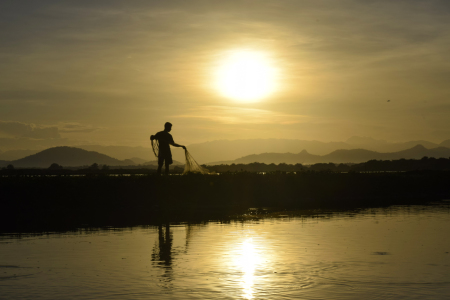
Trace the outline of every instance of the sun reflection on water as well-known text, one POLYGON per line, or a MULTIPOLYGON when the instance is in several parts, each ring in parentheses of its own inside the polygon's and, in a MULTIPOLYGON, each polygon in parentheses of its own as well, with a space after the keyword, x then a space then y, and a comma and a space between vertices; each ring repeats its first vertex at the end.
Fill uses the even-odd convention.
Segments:
POLYGON ((241 280, 241 284, 243 289, 243 297, 246 299, 253 299, 253 288, 255 277, 255 271, 260 261, 259 253, 256 249, 252 238, 248 238, 242 243, 240 255, 238 263, 243 273, 243 276, 241 280))

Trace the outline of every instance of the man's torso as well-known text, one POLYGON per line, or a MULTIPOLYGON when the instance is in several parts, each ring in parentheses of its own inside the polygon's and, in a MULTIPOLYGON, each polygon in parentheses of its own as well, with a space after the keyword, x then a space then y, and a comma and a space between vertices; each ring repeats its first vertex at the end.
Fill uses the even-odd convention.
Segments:
POLYGON ((164 156, 171 156, 170 143, 174 144, 173 138, 171 134, 165 131, 159 131, 155 136, 159 143, 159 153, 158 155, 159 157, 164 156))

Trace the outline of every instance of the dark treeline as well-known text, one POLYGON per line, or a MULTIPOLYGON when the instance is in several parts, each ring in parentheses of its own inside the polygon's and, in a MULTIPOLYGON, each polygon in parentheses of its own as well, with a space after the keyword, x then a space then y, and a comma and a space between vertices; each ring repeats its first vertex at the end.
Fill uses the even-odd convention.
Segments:
POLYGON ((271 172, 264 174, 249 172, 223 173, 219 175, 206 175, 192 174, 184 176, 159 176, 152 174, 145 176, 61 176, 10 176, 0 177, 0 231, 54 230, 56 228, 71 228, 82 226, 115 226, 151 224, 162 219, 173 221, 208 220, 226 218, 243 212, 252 207, 270 207, 279 210, 318 209, 341 209, 402 204, 414 204, 450 198, 450 171, 422 171, 387 173, 358 173, 312 172, 305 172, 271 172))
MULTIPOLYGON (((70 175, 88 175, 93 174, 97 175, 132 174, 152 174, 156 172, 157 166, 151 165, 118 166, 99 165, 95 163, 89 166, 71 167, 64 167, 58 164, 54 163, 47 168, 14 168, 13 164, 5 167, 0 170, 0 175, 26 176, 29 175, 55 175, 59 176, 70 175)), ((174 166, 172 169, 174 173, 179 173, 178 166, 174 166)))
POLYGON ((444 158, 424 157, 421 160, 411 159, 387 160, 371 160, 367 162, 363 163, 357 164, 350 166, 350 171, 405 171, 428 170, 450 170, 450 158, 444 158))
MULTIPOLYGON (((278 164, 272 164, 258 163, 204 166, 209 170, 217 173, 236 172, 273 172, 277 171, 286 172, 318 171, 323 172, 373 172, 406 171, 429 170, 450 170, 450 159, 444 158, 423 157, 421 160, 411 159, 387 160, 371 160, 365 163, 351 164, 318 163, 313 165, 291 164, 282 163, 278 164)), ((71 167, 63 167, 57 164, 53 164, 46 169, 38 168, 15 168, 11 165, 5 167, 0 170, 0 175, 72 175, 95 174, 151 174, 155 172, 157 166, 151 165, 121 166, 115 166, 99 165, 95 163, 91 166, 71 167)), ((171 166, 171 173, 183 173, 184 166, 171 166)))
MULTIPOLYGON (((213 171, 217 173, 236 172, 244 171, 245 172, 274 172, 278 171, 285 172, 298 172, 311 170, 312 171, 335 171, 336 167, 333 163, 327 164, 320 163, 313 165, 309 166, 305 166, 301 164, 288 164, 284 163, 276 164, 270 164, 260 163, 254 162, 256 163, 244 164, 218 165, 212 166, 205 166, 209 171, 213 171)), ((342 171, 347 171, 349 166, 345 165, 345 170, 343 167, 342 171)))
POLYGON ((218 165, 212 166, 205 166, 209 171, 213 171, 217 173, 234 172, 244 171, 247 172, 272 172, 276 171, 289 172, 294 172, 303 171, 307 169, 306 167, 301 164, 294 164, 296 165, 282 163, 278 164, 270 164, 260 163, 254 162, 256 163, 244 164, 218 165))
POLYGON ((316 163, 318 164, 309 165, 295 164, 296 165, 282 163, 278 164, 266 164, 262 163, 240 164, 206 166, 210 171, 214 171, 218 173, 246 171, 249 172, 268 172, 279 171, 288 172, 311 171, 347 172, 382 171, 404 171, 427 170, 450 170, 450 159, 442 158, 437 159, 433 158, 424 157, 420 160, 412 159, 386 160, 371 160, 365 163, 353 164, 316 163))
POLYGON ((66 168, 56 169, 26 168, 14 169, 6 169, 0 170, 0 175, 7 176, 71 176, 98 175, 106 175, 137 174, 152 174, 156 173, 156 169, 142 168, 126 168, 128 167, 112 168, 113 167, 105 169, 93 169, 89 168, 81 169, 70 169, 66 168))

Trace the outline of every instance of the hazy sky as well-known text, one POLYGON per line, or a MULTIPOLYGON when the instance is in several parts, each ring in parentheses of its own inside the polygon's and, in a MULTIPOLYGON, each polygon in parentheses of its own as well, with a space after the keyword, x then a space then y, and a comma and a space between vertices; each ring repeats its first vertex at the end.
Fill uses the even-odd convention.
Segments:
POLYGON ((2 0, 0 4, 0 135, 3 145, 20 139, 25 148, 31 140, 60 140, 68 144, 93 143, 108 145, 149 146, 148 136, 163 129, 164 122, 169 121, 174 125, 172 132, 176 142, 184 144, 223 139, 282 138, 330 141, 341 141, 355 135, 397 141, 424 139, 437 142, 450 138, 450 1, 416 0, 378 1, 294 0, 230 1, 79 1, 32 1, 2 0), (262 54, 276 71, 276 91, 257 102, 247 103, 225 97, 215 87, 215 74, 229 54, 240 51, 262 54))

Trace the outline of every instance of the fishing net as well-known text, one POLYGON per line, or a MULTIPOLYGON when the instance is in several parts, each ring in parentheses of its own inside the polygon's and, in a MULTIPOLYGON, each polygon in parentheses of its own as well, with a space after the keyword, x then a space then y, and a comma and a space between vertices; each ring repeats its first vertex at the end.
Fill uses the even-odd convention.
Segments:
POLYGON ((185 151, 185 155, 186 161, 185 168, 183 174, 192 173, 196 173, 207 174, 211 173, 207 169, 199 165, 195 160, 186 149, 185 151))
POLYGON ((159 148, 159 143, 157 139, 152 139, 153 135, 150 137, 152 148, 152 149, 156 157, 158 158, 159 148))
MULTIPOLYGON (((185 166, 183 174, 191 173, 210 174, 209 170, 199 165, 186 149, 185 151, 185 166)), ((159 143, 157 139, 154 139, 150 138, 152 147, 152 149, 156 157, 157 158, 158 158, 159 148, 159 143)))

